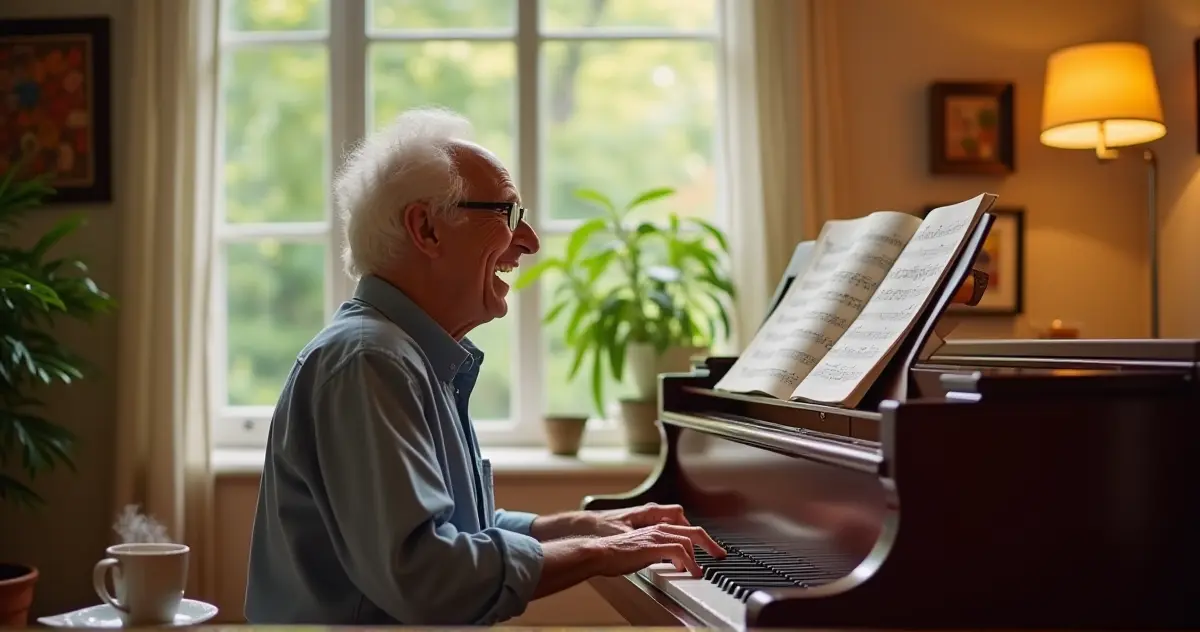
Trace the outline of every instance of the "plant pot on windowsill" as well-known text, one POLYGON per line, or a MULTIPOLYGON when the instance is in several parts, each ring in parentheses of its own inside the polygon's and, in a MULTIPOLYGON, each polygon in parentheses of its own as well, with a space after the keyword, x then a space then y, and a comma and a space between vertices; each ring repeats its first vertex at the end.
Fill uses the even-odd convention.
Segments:
POLYGON ((653 345, 646 343, 630 343, 626 349, 626 368, 632 374, 637 399, 646 401, 657 400, 659 375, 665 373, 682 373, 691 371, 693 358, 708 356, 709 348, 700 346, 672 346, 659 353, 653 345))
POLYGON ((658 412, 657 397, 649 400, 637 399, 620 399, 621 416, 628 450, 634 454, 659 455, 661 447, 661 437, 658 425, 658 412))
POLYGON ((35 586, 39 574, 36 568, 17 564, 0 563, 0 627, 26 627, 28 612, 31 605, 35 586))
POLYGON ((549 450, 552 454, 560 456, 576 456, 579 452, 588 417, 583 415, 549 415, 544 418, 544 426, 549 450))

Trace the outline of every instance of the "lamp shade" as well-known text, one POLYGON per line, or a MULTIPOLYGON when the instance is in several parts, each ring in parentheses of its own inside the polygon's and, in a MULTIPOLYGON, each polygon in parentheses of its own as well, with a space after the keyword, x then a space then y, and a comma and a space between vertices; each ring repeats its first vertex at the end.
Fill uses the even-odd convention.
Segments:
POLYGON ((1086 44, 1062 49, 1052 54, 1047 61, 1040 141, 1047 146, 1072 149, 1102 149, 1140 144, 1163 137, 1166 132, 1159 95, 1149 50, 1141 44, 1122 42, 1086 44))

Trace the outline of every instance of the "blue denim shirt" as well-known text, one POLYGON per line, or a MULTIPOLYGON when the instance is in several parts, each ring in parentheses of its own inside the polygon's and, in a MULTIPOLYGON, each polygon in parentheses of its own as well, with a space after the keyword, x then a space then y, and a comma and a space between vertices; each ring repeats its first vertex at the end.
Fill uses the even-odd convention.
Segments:
POLYGON ((484 355, 466 340, 460 345, 397 288, 370 275, 360 281, 354 298, 341 306, 330 324, 300 353, 284 387, 272 421, 252 535, 245 612, 249 624, 490 625, 523 613, 541 575, 543 548, 529 533, 534 514, 494 510, 490 464, 482 459, 466 407, 484 355))

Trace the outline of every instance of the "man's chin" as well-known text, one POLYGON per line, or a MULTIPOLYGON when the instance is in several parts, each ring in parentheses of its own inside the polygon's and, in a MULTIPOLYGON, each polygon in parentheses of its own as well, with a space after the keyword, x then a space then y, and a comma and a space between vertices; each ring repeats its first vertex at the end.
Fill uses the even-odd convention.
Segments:
POLYGON ((491 296, 487 302, 487 313, 493 320, 502 318, 506 316, 508 312, 508 306, 506 298, 502 296, 491 296))

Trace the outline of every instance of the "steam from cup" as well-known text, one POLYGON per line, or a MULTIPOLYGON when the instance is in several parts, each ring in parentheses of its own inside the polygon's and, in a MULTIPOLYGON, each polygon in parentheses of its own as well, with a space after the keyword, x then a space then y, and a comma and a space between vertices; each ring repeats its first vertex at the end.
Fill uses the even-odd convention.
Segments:
POLYGON ((139 505, 131 504, 126 506, 119 512, 113 527, 122 544, 139 543, 173 543, 167 532, 166 527, 152 517, 141 512, 139 505))

